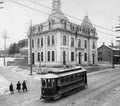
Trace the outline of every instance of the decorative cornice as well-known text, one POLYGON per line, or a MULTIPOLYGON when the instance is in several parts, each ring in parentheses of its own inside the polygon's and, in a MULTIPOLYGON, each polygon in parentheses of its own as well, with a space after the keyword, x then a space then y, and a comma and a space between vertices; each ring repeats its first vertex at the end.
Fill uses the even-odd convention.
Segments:
MULTIPOLYGON (((76 37, 76 32, 75 32, 65 29, 59 28, 55 28, 57 29, 53 29, 45 31, 40 32, 36 34, 31 35, 33 36, 42 35, 52 32, 55 32, 60 31, 64 32, 75 35, 76 37)), ((98 39, 98 37, 91 36, 80 33, 79 32, 77 36, 81 36, 89 38, 98 39)))

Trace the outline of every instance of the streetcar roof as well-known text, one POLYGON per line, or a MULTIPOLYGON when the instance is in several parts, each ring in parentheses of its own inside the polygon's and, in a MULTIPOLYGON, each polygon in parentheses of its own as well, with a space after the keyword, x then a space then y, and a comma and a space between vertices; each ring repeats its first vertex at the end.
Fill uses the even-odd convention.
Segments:
POLYGON ((59 76, 60 77, 66 76, 70 75, 75 74, 86 71, 86 70, 82 68, 80 71, 80 69, 72 71, 68 71, 64 73, 60 73, 59 76))
POLYGON ((52 73, 48 73, 48 74, 41 75, 41 78, 49 79, 54 78, 58 78, 58 75, 52 73))
POLYGON ((78 73, 86 71, 84 68, 78 67, 74 67, 76 68, 70 68, 58 70, 51 70, 53 71, 50 70, 45 73, 40 77, 43 78, 47 78, 45 79, 49 78, 47 79, 52 78, 58 78, 64 76, 68 76, 69 75, 78 73))

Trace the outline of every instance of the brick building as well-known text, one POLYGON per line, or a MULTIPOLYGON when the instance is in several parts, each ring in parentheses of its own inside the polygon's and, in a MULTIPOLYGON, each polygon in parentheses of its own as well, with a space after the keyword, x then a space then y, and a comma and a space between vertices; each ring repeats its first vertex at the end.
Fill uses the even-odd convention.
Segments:
POLYGON ((116 64, 120 63, 120 51, 118 46, 111 45, 107 46, 106 46, 104 42, 103 45, 98 48, 98 61, 106 61, 111 63, 115 62, 113 63, 116 64))
MULTIPOLYGON (((85 16, 81 25, 76 24, 69 21, 67 17, 62 13, 61 8, 61 4, 60 0, 53 0, 52 5, 52 12, 49 17, 47 21, 43 23, 32 26, 32 34, 31 39, 32 51, 32 63, 36 65, 40 63, 38 62, 41 61, 41 64, 44 65, 49 65, 53 66, 57 65, 64 65, 68 64, 71 65, 75 65, 88 64, 86 65, 93 64, 97 64, 97 39, 98 39, 97 35, 96 30, 93 26, 88 17, 89 16, 85 16)), ((28 60, 30 63, 30 50, 28 53, 28 60)), ((30 40, 28 43, 29 44, 30 40)))

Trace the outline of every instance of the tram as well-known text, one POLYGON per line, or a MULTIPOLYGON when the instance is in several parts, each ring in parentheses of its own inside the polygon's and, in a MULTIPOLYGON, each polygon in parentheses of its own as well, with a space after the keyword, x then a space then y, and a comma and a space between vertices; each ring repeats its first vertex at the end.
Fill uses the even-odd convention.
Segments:
POLYGON ((80 67, 76 67, 74 68, 65 69, 54 71, 50 71, 50 70, 45 73, 41 75, 41 99, 57 99, 63 97, 65 97, 73 93, 73 92, 77 92, 80 91, 81 87, 83 88, 84 86, 84 89, 87 85, 87 72, 84 68, 80 67))

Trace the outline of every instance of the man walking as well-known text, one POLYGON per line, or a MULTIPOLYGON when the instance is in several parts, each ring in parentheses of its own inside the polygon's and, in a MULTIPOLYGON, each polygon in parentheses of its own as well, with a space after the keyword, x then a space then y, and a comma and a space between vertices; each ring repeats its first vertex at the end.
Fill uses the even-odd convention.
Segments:
POLYGON ((24 80, 22 84, 23 93, 25 89, 27 92, 27 88, 25 80, 24 80))

